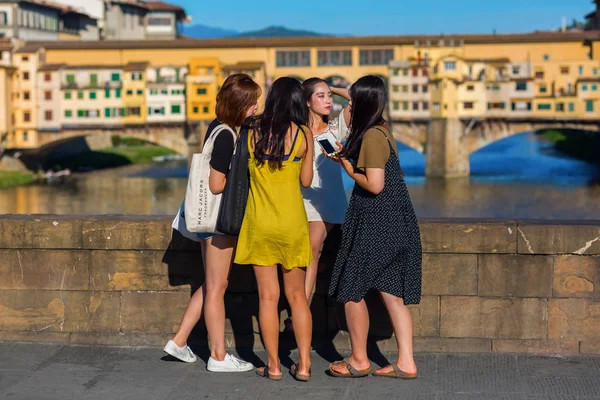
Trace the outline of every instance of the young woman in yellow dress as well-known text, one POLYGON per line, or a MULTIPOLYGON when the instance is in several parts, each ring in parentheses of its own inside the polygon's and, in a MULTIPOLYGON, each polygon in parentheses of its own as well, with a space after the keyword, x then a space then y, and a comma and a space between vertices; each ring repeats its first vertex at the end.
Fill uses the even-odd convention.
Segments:
POLYGON ((313 139, 311 131, 305 126, 308 110, 300 82, 293 78, 280 78, 274 82, 266 99, 264 113, 258 117, 249 136, 250 157, 249 161, 250 191, 236 251, 235 264, 253 265, 259 291, 259 323, 268 358, 267 366, 256 370, 258 375, 279 381, 283 377, 278 356, 279 322, 278 306, 280 291, 278 276, 278 264, 282 267, 285 294, 294 316, 294 332, 299 352, 299 362, 290 369, 291 374, 296 380, 307 381, 310 377, 310 356, 312 332, 312 318, 305 293, 306 267, 312 262, 312 252, 309 234, 309 226, 300 186, 309 187, 313 178, 313 139))

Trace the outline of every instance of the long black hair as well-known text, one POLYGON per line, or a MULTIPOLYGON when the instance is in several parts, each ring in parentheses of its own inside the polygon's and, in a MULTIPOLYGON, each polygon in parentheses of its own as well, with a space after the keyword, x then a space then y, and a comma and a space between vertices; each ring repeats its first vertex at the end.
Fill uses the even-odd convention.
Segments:
MULTIPOLYGON (((328 87, 330 85, 324 79, 315 77, 305 80, 302 84, 303 90, 303 94, 305 102, 311 102, 312 96, 314 94, 316 85, 321 83, 325 83, 328 87)), ((322 118, 325 123, 329 122, 329 115, 323 115, 322 118)))
POLYGON ((387 91, 383 80, 379 77, 372 75, 367 75, 356 81, 350 88, 350 95, 352 103, 351 122, 350 131, 345 148, 342 153, 342 155, 354 161, 358 159, 364 135, 369 129, 375 126, 380 125, 386 122, 383 117, 383 113, 387 105, 387 91))
POLYGON ((285 141, 287 132, 293 123, 299 126, 306 124, 308 117, 308 107, 303 97, 303 89, 301 84, 296 78, 284 77, 276 80, 271 87, 267 95, 263 114, 257 117, 254 125, 256 140, 254 151, 256 164, 262 164, 268 159, 269 167, 273 169, 281 169, 285 153, 285 141))

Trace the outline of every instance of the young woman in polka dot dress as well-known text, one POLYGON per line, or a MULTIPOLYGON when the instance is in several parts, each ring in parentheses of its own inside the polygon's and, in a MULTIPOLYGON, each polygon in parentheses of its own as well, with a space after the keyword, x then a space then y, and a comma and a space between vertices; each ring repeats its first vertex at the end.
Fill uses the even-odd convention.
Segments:
POLYGON ((411 317, 407 304, 419 304, 421 296, 422 255, 419 228, 397 155, 395 141, 390 133, 382 116, 387 102, 385 85, 378 76, 365 76, 357 81, 350 89, 352 118, 350 132, 345 149, 333 159, 339 162, 355 183, 344 222, 341 247, 333 270, 329 293, 334 299, 345 304, 345 311, 352 348, 352 355, 343 361, 330 364, 331 375, 338 377, 356 377, 369 375, 372 367, 367 356, 367 339, 369 327, 369 317, 364 298, 369 290, 374 289, 380 293, 393 325, 399 353, 397 362, 375 371, 374 375, 394 378, 413 379, 418 376, 413 354, 413 334, 411 317))

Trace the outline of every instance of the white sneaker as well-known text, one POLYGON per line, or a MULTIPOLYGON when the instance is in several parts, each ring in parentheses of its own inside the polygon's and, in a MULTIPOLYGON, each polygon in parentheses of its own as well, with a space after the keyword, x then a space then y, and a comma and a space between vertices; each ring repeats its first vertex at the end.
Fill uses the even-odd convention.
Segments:
POLYGON ((196 356, 190 348, 186 345, 183 347, 179 347, 173 340, 169 340, 163 350, 168 354, 184 362, 188 363, 192 363, 197 360, 196 356))
POLYGON ((242 360, 230 354, 226 354, 224 361, 218 361, 210 357, 207 366, 207 370, 211 372, 245 372, 250 371, 255 367, 250 363, 242 360))

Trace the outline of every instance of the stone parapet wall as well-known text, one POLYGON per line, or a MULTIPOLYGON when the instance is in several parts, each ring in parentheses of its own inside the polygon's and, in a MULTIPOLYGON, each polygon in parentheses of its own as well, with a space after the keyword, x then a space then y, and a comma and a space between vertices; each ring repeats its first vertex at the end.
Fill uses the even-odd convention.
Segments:
MULTIPOLYGON (((0 341, 41 342, 135 346, 161 346, 177 329, 193 288, 203 281, 200 246, 171 231, 171 217, 121 216, 83 217, 69 216, 1 216, 0 221, 0 341)), ((600 222, 535 222, 463 220, 420 220, 424 255, 422 303, 412 307, 416 352, 502 352, 556 354, 600 354, 600 222)), ((234 266, 226 299, 227 325, 227 345, 238 349, 261 348, 257 319, 258 299, 252 268, 248 266, 234 266)), ((315 347, 348 350, 349 346, 342 307, 327 297, 328 273, 333 263, 339 232, 337 228, 324 247, 319 270, 317 290, 311 307, 314 319, 315 347)), ((369 296, 368 303, 371 313, 371 335, 381 351, 395 350, 395 344, 388 318, 377 296, 369 296)), ((206 344, 205 327, 200 323, 191 340, 199 345, 206 344)), ((287 314, 285 301, 281 299, 282 321, 287 314)))

